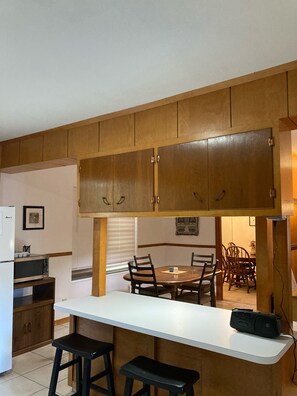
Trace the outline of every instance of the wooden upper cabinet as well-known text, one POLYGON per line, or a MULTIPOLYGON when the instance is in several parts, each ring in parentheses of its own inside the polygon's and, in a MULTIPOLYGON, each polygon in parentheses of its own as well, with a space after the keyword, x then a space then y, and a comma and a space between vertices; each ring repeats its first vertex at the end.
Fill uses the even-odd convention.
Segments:
POLYGON ((27 137, 20 139, 20 159, 19 163, 20 165, 29 164, 37 162, 42 162, 43 160, 43 135, 39 135, 35 136, 34 135, 32 136, 27 138, 27 137))
POLYGON ((208 191, 207 168, 207 140, 198 141, 162 147, 157 150, 160 158, 158 164, 158 195, 160 201, 158 207, 160 211, 189 210, 208 210, 208 191))
POLYGON ((208 174, 209 182, 209 209, 248 209, 273 208, 274 204, 273 156, 273 149, 269 142, 271 135, 271 129, 260 130, 213 138, 208 140, 208 152, 209 170, 208 174))
POLYGON ((80 161, 79 170, 79 207, 81 213, 101 213, 113 211, 113 178, 114 172, 113 167, 114 161, 113 156, 107 156, 103 157, 99 157, 86 159, 80 161))
POLYGON ((43 156, 43 161, 47 161, 67 158, 67 130, 61 129, 55 129, 57 130, 52 130, 45 133, 44 135, 43 156))
POLYGON ((68 134, 68 157, 72 158, 76 158, 83 155, 88 154, 97 153, 99 150, 98 144, 99 140, 98 123, 93 123, 95 124, 86 125, 69 129, 68 134))
POLYGON ((80 177, 79 189, 80 201, 80 213, 132 212, 145 212, 153 210, 152 200, 154 183, 153 179, 154 175, 153 166, 151 159, 153 153, 152 149, 133 152, 86 159, 80 161, 79 177, 80 177))
POLYGON ((128 153, 120 154, 114 156, 115 163, 114 190, 114 211, 119 212, 149 212, 153 210, 152 200, 154 192, 154 167, 151 161, 153 154, 153 149, 147 149, 128 153))
POLYGON ((270 121, 275 121, 280 118, 287 117, 287 84, 286 73, 282 73, 273 76, 257 80, 243 84, 231 87, 231 103, 232 125, 233 127, 245 125, 249 126, 257 122, 270 121))
POLYGON ((297 70, 293 70, 288 72, 288 96, 289 112, 289 116, 296 124, 297 122, 297 70))
POLYGON ((193 134, 204 133, 208 131, 223 130, 230 127, 230 91, 229 88, 187 99, 178 102, 178 136, 181 137, 193 134))
POLYGON ((130 147, 134 145, 134 114, 130 114, 123 116, 114 118, 100 122, 100 142, 99 147, 100 151, 106 151, 110 150, 121 149, 124 147, 130 147))
POLYGON ((177 103, 172 103, 147 110, 135 113, 135 145, 149 144, 153 144, 157 141, 160 141, 168 139, 173 139, 177 137, 177 103))
POLYGON ((6 168, 19 165, 20 144, 20 140, 12 140, 14 141, 9 141, 2 143, 2 153, 1 164, 1 168, 6 168))

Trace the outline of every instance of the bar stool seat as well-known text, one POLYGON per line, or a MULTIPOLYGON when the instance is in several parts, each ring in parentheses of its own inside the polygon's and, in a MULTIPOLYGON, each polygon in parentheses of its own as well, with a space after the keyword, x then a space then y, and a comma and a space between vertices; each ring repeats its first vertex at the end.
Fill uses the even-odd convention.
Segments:
POLYGON ((115 390, 114 386, 112 366, 110 357, 110 353, 113 349, 113 344, 92 339, 76 333, 72 333, 63 337, 53 340, 52 345, 57 348, 56 351, 48 396, 55 396, 59 372, 71 366, 76 365, 76 393, 73 395, 78 395, 89 396, 90 388, 102 393, 111 396, 115 396, 115 390), (91 377, 91 361, 99 357, 102 356, 104 360, 105 369, 99 373, 91 377), (64 350, 74 355, 73 359, 61 365, 62 354, 64 350), (103 377, 106 377, 107 385, 108 390, 92 383, 103 377), (82 366, 82 360, 84 364, 82 366))
POLYGON ((137 380, 143 383, 143 388, 134 395, 134 396, 149 395, 150 387, 151 386, 169 391, 169 395, 172 396, 185 394, 188 396, 194 396, 193 384, 201 377, 197 371, 178 367, 170 365, 142 356, 138 356, 124 365, 120 369, 120 374, 126 376, 126 381, 125 385, 124 396, 133 396, 133 384, 134 380, 137 380))

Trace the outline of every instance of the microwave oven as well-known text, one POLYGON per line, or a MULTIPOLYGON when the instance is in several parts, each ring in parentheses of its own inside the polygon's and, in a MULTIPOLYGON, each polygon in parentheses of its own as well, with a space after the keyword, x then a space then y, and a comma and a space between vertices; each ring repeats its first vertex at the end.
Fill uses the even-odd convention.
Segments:
POLYGON ((30 254, 28 257, 15 258, 14 263, 14 283, 36 280, 45 278, 49 276, 48 256, 35 254, 30 254))

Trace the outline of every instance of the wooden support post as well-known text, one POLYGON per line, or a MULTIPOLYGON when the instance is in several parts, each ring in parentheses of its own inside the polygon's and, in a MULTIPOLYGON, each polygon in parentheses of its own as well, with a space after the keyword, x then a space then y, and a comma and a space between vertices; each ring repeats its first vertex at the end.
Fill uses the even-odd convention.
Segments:
POLYGON ((106 294, 106 257, 107 235, 107 218, 95 218, 93 225, 93 265, 92 288, 92 296, 101 296, 106 294))
POLYGON ((273 308, 272 304, 273 288, 273 250, 272 241, 273 237, 272 222, 267 220, 266 217, 256 217, 256 244, 257 248, 256 255, 256 270, 257 286, 257 310, 268 313, 272 312, 273 308))
MULTIPOLYGON (((221 217, 216 217, 215 220, 215 225, 216 245, 216 257, 219 261, 219 265, 218 269, 222 270, 222 234, 221 217)), ((220 274, 216 276, 216 296, 217 300, 223 300, 223 277, 221 272, 220 274)))
POLYGON ((274 299, 275 313, 282 316, 282 326, 283 332, 288 332, 292 326, 292 298, 291 263, 290 229, 289 217, 279 221, 273 221, 273 239, 274 255, 273 264, 274 286, 274 299))

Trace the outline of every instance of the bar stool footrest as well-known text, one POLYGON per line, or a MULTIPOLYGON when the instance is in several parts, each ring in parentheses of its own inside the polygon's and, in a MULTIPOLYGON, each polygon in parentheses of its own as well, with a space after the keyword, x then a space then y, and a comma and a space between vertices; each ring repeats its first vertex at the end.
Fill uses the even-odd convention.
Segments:
POLYGON ((100 386, 95 384, 91 384, 90 387, 90 388, 103 394, 109 395, 109 391, 106 389, 100 386))

